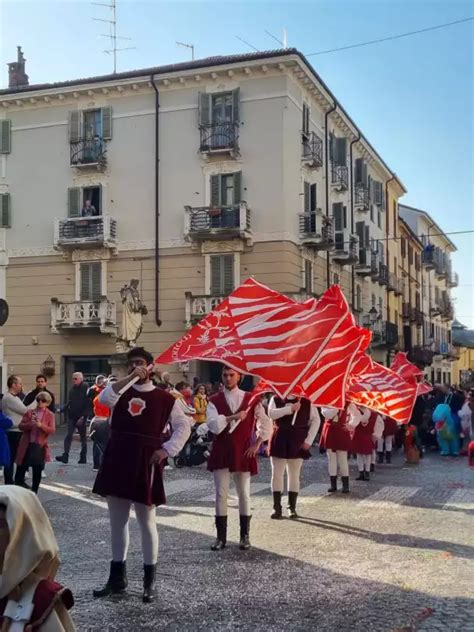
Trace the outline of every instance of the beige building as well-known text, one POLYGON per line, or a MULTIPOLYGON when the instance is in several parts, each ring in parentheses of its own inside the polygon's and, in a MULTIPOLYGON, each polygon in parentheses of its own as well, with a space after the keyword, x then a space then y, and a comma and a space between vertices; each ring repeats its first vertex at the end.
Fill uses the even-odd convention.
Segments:
MULTIPOLYGON (((10 305, 10 320, 2 330, 3 376, 14 371, 23 375, 28 386, 44 365, 55 375, 49 380, 54 391, 63 393, 74 369, 92 375, 109 370, 107 359, 115 351, 121 316, 120 288, 134 277, 140 281, 141 296, 148 309, 140 342, 157 354, 184 333, 186 329, 243 280, 252 275, 276 289, 303 300, 310 293, 321 294, 331 283, 340 283, 360 322, 374 329, 372 351, 376 359, 385 362, 400 343, 402 320, 399 249, 395 238, 398 199, 406 190, 302 55, 294 49, 206 59, 194 62, 47 85, 28 85, 22 58, 12 64, 10 89, 0 91, 0 191, 2 206, 0 237, 0 291, 10 305)), ((209 381, 217 378, 219 367, 205 363, 191 363, 191 367, 173 367, 175 379, 181 369, 209 381)))

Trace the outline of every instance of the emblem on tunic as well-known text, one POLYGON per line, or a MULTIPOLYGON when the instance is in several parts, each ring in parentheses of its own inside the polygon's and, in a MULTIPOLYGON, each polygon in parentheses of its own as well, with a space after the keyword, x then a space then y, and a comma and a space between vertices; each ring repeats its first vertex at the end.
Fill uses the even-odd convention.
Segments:
POLYGON ((142 399, 138 397, 133 397, 129 402, 128 407, 128 411, 132 416, 136 416, 141 415, 146 407, 146 402, 142 399))

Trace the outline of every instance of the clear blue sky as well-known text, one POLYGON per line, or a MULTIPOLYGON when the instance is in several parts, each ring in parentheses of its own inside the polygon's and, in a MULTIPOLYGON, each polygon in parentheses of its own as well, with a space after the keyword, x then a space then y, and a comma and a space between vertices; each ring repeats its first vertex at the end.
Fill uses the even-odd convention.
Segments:
MULTIPOLYGON (((448 28, 376 45, 309 57, 310 61, 383 157, 409 190, 402 202, 427 210, 445 231, 474 230, 473 179, 474 171, 473 148, 473 21, 448 28)), ((468 17, 474 14, 473 2, 460 0, 423 1, 419 0, 321 0, 310 2, 142 2, 118 0, 119 34, 131 37, 137 49, 119 53, 118 71, 187 60, 190 52, 175 45, 176 40, 195 44, 196 57, 251 51, 234 36, 239 35, 261 51, 280 46, 265 33, 265 29, 281 38, 284 26, 288 29, 289 43, 306 54, 427 27, 468 17)), ((0 60, 2 85, 7 86, 6 63, 15 59, 17 44, 23 45, 31 83, 56 81, 107 73, 112 70, 112 59, 101 52, 108 44, 99 34, 108 32, 108 25, 93 21, 93 17, 107 17, 109 10, 86 2, 4 1, 0 5, 0 60)), ((450 236, 459 248, 453 262, 460 275, 460 288, 455 292, 457 317, 474 329, 474 233, 450 236)))

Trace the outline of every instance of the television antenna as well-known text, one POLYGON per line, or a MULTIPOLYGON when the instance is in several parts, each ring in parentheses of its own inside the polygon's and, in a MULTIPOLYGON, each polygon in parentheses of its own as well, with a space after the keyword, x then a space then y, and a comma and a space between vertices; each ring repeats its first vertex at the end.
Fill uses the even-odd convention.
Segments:
POLYGON ((193 62, 195 59, 195 52, 194 45, 186 43, 184 43, 176 41, 176 44, 182 47, 183 47, 187 48, 191 50, 191 56, 193 62))
POLYGON ((114 75, 117 71, 117 53, 122 51, 136 49, 136 47, 129 47, 117 48, 117 40, 126 40, 131 41, 132 38, 120 36, 117 35, 117 9, 116 4, 117 0, 110 0, 110 3, 104 3, 92 2, 93 5, 105 7, 111 10, 111 19, 92 18, 93 20, 108 23, 110 26, 110 34, 101 34, 102 37, 110 38, 111 44, 111 48, 103 51, 105 53, 113 56, 113 68, 114 75))

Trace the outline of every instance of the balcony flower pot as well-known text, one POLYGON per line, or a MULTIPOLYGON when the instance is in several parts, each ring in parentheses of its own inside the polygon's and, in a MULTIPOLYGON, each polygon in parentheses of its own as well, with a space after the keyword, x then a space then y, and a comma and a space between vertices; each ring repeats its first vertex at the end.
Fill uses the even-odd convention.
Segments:
POLYGON ((221 210, 218 208, 210 208, 208 211, 208 215, 212 217, 215 217, 220 215, 221 214, 221 210))

